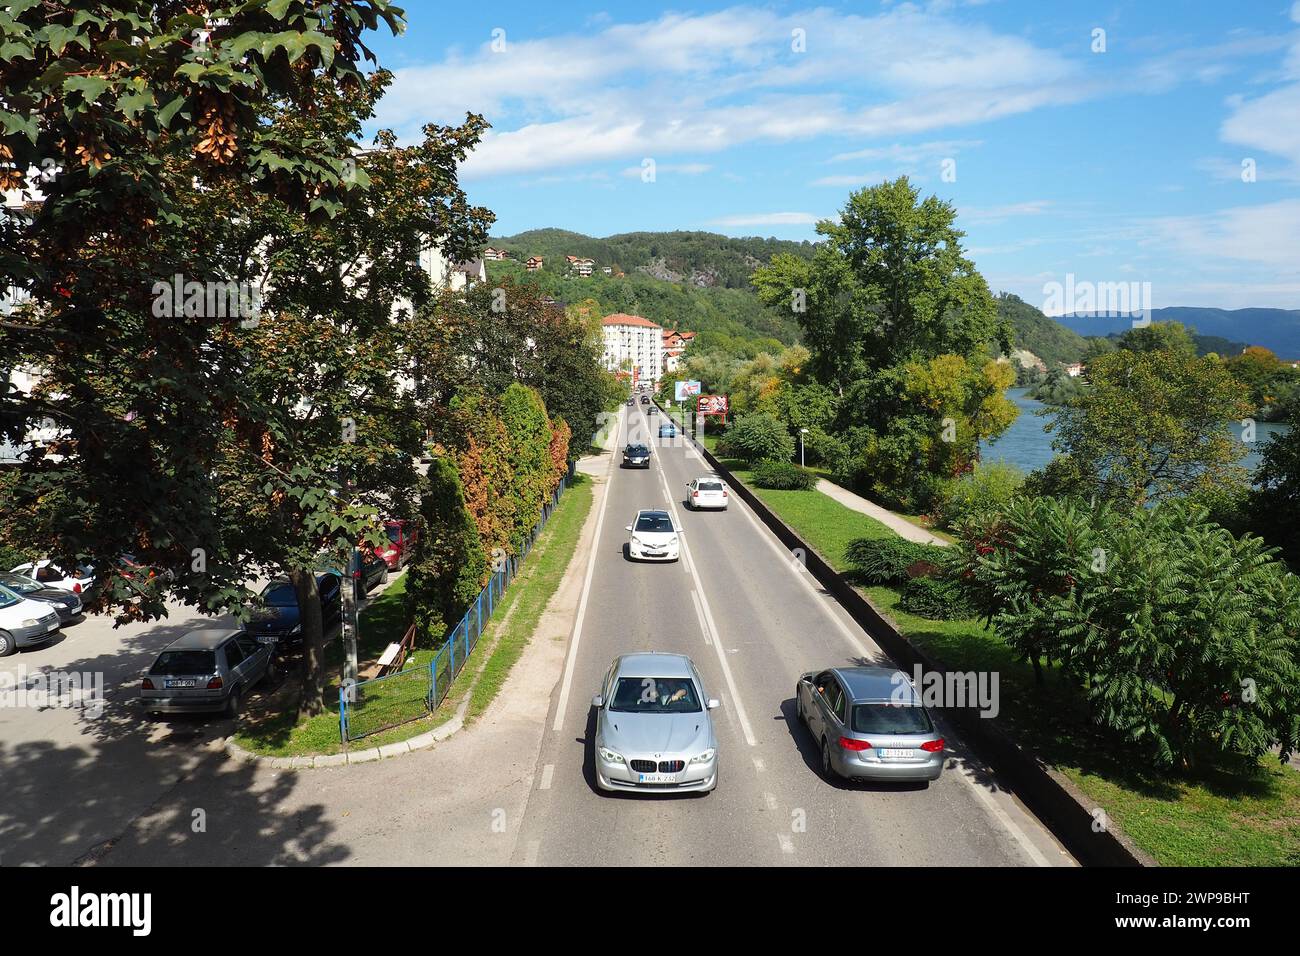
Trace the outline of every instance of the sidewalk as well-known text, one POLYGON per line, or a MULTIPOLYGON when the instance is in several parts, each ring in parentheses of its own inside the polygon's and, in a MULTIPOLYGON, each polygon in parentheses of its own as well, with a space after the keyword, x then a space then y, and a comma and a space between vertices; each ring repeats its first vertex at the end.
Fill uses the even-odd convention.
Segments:
POLYGON ((866 515, 880 522, 903 538, 914 542, 939 546, 945 546, 949 543, 888 510, 881 507, 860 496, 825 479, 819 479, 816 489, 847 507, 866 515))

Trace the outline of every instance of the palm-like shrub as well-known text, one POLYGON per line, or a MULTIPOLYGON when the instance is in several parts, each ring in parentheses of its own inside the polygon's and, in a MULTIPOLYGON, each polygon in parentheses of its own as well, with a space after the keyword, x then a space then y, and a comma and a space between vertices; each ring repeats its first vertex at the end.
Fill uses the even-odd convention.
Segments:
POLYGON ((767 460, 788 461, 794 457, 795 444, 786 425, 770 414, 756 412, 741 416, 727 431, 718 442, 718 453, 723 456, 740 458, 748 462, 755 462, 767 460))

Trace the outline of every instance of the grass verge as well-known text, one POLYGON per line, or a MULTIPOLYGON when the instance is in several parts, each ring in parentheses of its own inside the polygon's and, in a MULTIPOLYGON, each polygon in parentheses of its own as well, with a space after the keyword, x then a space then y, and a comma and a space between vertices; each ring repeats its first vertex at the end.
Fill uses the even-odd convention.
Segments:
MULTIPOLYGON (((466 718, 479 715, 495 696, 527 642, 566 569, 593 500, 591 481, 579 473, 572 481, 513 582, 503 596, 469 660, 436 712, 352 742, 353 750, 399 742, 421 734, 446 721, 467 696, 471 698, 466 718)), ((283 757, 334 754, 345 750, 339 738, 338 680, 336 675, 326 689, 326 711, 300 722, 294 712, 250 712, 243 717, 233 739, 244 749, 266 756, 283 757)), ((399 578, 362 612, 359 657, 363 660, 376 658, 388 644, 400 640, 406 628, 404 607, 405 577, 399 578)), ((428 685, 414 674, 426 671, 436 651, 417 647, 404 668, 423 689, 428 685)), ((334 640, 328 644, 326 661, 335 676, 342 659, 341 641, 334 640)))
MULTIPOLYGON (((1167 866, 1300 866, 1300 773, 1271 757, 1262 759, 1250 774, 1234 774, 1213 766, 1189 775, 1161 774, 1096 730, 1089 721, 1086 706, 1076 688, 1049 670, 1043 686, 1036 686, 1031 665, 1017 658, 1001 638, 976 620, 933 621, 898 610, 899 591, 884 586, 860 588, 909 640, 951 669, 998 673, 1001 708, 997 724, 1071 779, 1157 861, 1167 866)), ((853 574, 844 557, 846 543, 858 537, 877 538, 894 534, 887 527, 815 491, 781 491, 756 488, 740 462, 723 463, 839 572, 853 574)))

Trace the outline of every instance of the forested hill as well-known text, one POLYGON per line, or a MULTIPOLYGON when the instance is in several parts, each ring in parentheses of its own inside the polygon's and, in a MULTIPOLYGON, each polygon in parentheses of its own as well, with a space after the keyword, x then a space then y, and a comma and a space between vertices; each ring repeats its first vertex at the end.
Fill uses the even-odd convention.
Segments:
POLYGON ((1001 293, 997 298, 999 314, 1010 322, 1013 328, 1013 343, 1015 348, 1028 350, 1038 356, 1050 368, 1059 363, 1068 364, 1082 360, 1086 343, 1084 337, 1077 332, 1064 326, 1013 294, 1001 293))
POLYGON ((753 237, 733 238, 714 233, 682 231, 660 232, 633 232, 598 238, 560 229, 545 228, 523 232, 513 236, 490 238, 488 245, 504 249, 521 262, 532 256, 563 260, 564 256, 571 255, 594 259, 597 270, 607 266, 628 274, 641 273, 659 279, 698 286, 749 289, 749 277, 758 266, 767 264, 772 256, 782 252, 802 256, 812 256, 814 243, 753 237))

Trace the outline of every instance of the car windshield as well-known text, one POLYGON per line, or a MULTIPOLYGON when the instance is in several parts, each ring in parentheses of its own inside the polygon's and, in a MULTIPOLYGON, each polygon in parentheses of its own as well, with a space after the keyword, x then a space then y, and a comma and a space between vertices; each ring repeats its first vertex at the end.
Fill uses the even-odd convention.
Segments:
POLYGON ((1 573, 0 578, 0 585, 19 594, 30 593, 42 590, 42 585, 32 579, 10 573, 1 573))
POLYGON ((722 491, 722 484, 719 482, 712 482, 700 481, 697 488, 701 491, 718 492, 722 491))
POLYGON ((666 514, 661 514, 642 515, 638 518, 635 528, 636 532, 644 532, 648 533, 673 531, 672 519, 666 514))
POLYGON ((386 529, 387 536, 391 542, 398 543, 401 538, 401 531, 400 527, 394 526, 387 526, 386 529))
POLYGON ((0 585, 0 608, 13 606, 23 600, 20 594, 4 586, 0 585))
POLYGON ((885 735, 896 734, 917 734, 930 733, 934 728, 925 707, 917 705, 886 703, 853 704, 851 722, 852 730, 857 733, 885 735))
POLYGON ((204 675, 216 673, 216 666, 214 652, 210 650, 176 650, 163 652, 149 671, 153 674, 187 674, 204 675))
POLYGON ((690 678, 670 677, 620 677, 610 705, 612 711, 632 713, 692 713, 701 711, 699 699, 693 682, 690 678))
POLYGON ((272 583, 261 593, 266 604, 274 606, 288 607, 297 606, 295 587, 289 583, 272 583))
POLYGON ((645 445, 629 445, 627 448, 627 453, 633 455, 641 455, 649 453, 645 445))

